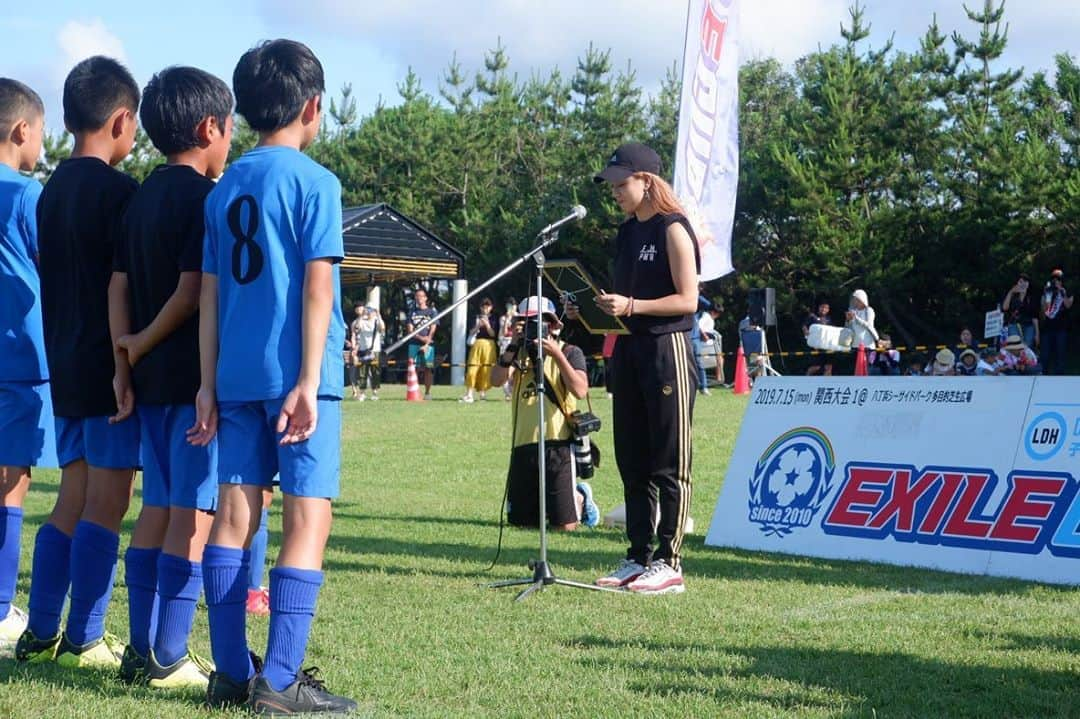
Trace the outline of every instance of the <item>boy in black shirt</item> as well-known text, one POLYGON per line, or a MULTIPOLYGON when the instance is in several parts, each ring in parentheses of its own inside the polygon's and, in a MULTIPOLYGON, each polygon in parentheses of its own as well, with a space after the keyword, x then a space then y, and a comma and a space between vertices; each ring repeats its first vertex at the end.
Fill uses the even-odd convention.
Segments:
POLYGON ((126 357, 115 358, 108 306, 111 272, 122 214, 138 183, 112 167, 129 154, 134 142, 140 90, 127 70, 117 61, 97 55, 77 64, 66 78, 63 94, 64 123, 76 140, 71 158, 60 163, 43 191, 37 207, 44 335, 56 424, 58 460, 63 469, 59 493, 52 514, 36 537, 29 605, 29 625, 15 648, 18 660, 35 662, 55 660, 68 667, 119 667, 123 645, 103 629, 116 566, 120 524, 129 504, 134 470, 140 462, 138 421, 132 417, 134 402, 126 357), (70 603, 67 627, 61 638, 58 623, 70 582, 70 603))
POLYGON ((152 688, 206 688, 212 665, 188 650, 187 644, 202 583, 201 561, 217 502, 217 442, 197 447, 186 442, 185 432, 195 424, 195 398, 200 380, 197 307, 200 292, 205 199, 224 168, 232 134, 232 95, 227 85, 212 75, 191 67, 171 67, 154 76, 146 87, 139 116, 153 144, 168 162, 155 168, 132 199, 124 220, 124 232, 114 266, 114 283, 125 290, 110 309, 122 334, 117 342, 131 366, 141 432, 143 459, 143 506, 125 556, 126 580, 129 596, 130 643, 124 653, 120 678, 132 682, 144 675, 152 688))

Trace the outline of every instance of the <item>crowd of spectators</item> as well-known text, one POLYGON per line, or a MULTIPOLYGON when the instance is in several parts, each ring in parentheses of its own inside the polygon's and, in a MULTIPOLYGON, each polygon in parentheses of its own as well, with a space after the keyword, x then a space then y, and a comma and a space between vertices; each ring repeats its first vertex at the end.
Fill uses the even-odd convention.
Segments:
MULTIPOLYGON (((868 374, 876 376, 965 376, 1065 374, 1067 357, 1067 333, 1074 296, 1066 289, 1063 270, 1055 269, 1040 292, 1033 284, 1028 274, 1020 273, 1001 301, 1002 327, 1000 335, 986 344, 977 344, 969 327, 962 327, 957 345, 938 349, 928 356, 915 351, 903 359, 887 334, 879 334, 875 325, 876 317, 866 292, 860 289, 852 293, 843 329, 837 328, 840 349, 866 348, 868 374)), ((802 325, 803 334, 810 341, 812 326, 817 325, 832 328, 828 302, 819 302, 816 309, 808 314, 802 325)), ((814 355, 806 374, 832 374, 834 353, 820 352, 814 355)), ((815 336, 829 335, 819 331, 815 336)))

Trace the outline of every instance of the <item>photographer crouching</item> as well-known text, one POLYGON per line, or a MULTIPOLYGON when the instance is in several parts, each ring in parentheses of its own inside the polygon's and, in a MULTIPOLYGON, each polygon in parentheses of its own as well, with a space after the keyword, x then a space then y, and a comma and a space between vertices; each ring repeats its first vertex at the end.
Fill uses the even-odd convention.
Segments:
POLYGON ((535 296, 522 302, 514 319, 514 329, 511 341, 491 372, 492 386, 498 386, 510 379, 512 383, 512 421, 513 443, 508 480, 508 522, 516 526, 539 526, 538 467, 539 426, 537 407, 536 363, 539 343, 543 343, 545 398, 545 451, 547 520, 554 529, 568 531, 576 529, 579 523, 594 527, 599 521, 599 512, 588 484, 576 478, 591 472, 587 434, 598 427, 599 421, 593 415, 577 412, 577 400, 587 397, 588 387, 585 356, 580 348, 563 342, 558 338, 562 325, 550 300, 544 299, 541 337, 537 337, 537 302, 535 296), (580 442, 585 448, 579 461, 583 473, 575 465, 575 447, 580 442))

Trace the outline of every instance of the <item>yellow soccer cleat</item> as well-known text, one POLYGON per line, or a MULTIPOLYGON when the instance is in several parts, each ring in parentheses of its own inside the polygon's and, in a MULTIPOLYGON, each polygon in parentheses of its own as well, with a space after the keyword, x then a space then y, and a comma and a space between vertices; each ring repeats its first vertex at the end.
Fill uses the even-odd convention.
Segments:
POLYGON ((57 664, 69 668, 86 668, 120 670, 125 647, 124 643, 115 636, 107 632, 100 638, 80 646, 75 645, 69 641, 65 633, 62 637, 56 658, 57 664))
POLYGON ((210 674, 216 669, 213 663, 189 650, 187 654, 171 665, 163 667, 157 661, 151 649, 147 662, 146 673, 150 687, 161 689, 197 689, 205 693, 208 687, 210 674))
POLYGON ((19 637, 15 649, 15 657, 17 661, 29 663, 42 663, 54 661, 61 641, 61 634, 49 639, 38 639, 30 629, 26 629, 19 637))

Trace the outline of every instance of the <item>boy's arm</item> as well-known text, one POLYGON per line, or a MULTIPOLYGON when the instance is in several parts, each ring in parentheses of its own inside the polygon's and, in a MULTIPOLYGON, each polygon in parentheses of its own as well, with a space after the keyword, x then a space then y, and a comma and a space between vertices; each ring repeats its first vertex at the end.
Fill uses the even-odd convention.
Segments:
POLYGON ((118 344, 119 339, 130 333, 130 312, 127 274, 123 272, 113 272, 108 287, 108 316, 110 333, 113 344, 114 366, 113 387, 116 399, 117 413, 108 419, 111 424, 126 420, 133 412, 135 399, 131 381, 130 367, 126 350, 118 344))
POLYGON ((302 355, 300 373, 296 385, 285 398, 277 425, 277 431, 284 434, 280 441, 282 445, 297 443, 307 440, 313 433, 317 425, 317 396, 334 298, 333 283, 333 261, 329 259, 316 259, 306 262, 304 284, 302 322, 302 355))
POLYGON ((543 340, 545 354, 550 355, 558 366, 562 378, 568 390, 578 399, 583 399, 588 392, 588 378, 586 372, 572 366, 568 358, 557 341, 549 338, 543 340))
POLYGON ((196 398, 196 420, 194 425, 186 431, 189 443, 198 446, 207 446, 216 433, 218 417, 216 401, 216 370, 219 350, 218 341, 218 280, 216 275, 209 273, 202 273, 199 303, 200 314, 199 321, 199 346, 201 382, 196 398))
POLYGON ((186 322, 198 310, 202 276, 201 272, 181 272, 176 289, 159 312, 148 326, 138 333, 121 336, 115 344, 126 351, 128 361, 132 367, 151 350, 186 322))

